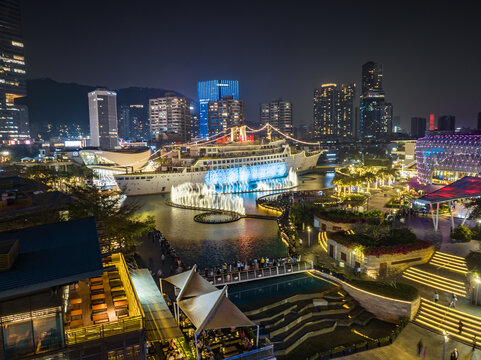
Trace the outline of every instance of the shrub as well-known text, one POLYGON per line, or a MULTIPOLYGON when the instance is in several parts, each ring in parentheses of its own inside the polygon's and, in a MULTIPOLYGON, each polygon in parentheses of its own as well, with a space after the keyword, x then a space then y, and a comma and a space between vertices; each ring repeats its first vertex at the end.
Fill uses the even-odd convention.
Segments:
POLYGON ((471 230, 467 227, 463 225, 461 225, 454 229, 454 230, 451 234, 451 240, 463 242, 469 242, 472 238, 472 234, 471 230))
POLYGON ((467 267, 470 272, 475 272, 479 274, 481 274, 481 252, 479 251, 471 251, 466 257, 466 263, 467 267))

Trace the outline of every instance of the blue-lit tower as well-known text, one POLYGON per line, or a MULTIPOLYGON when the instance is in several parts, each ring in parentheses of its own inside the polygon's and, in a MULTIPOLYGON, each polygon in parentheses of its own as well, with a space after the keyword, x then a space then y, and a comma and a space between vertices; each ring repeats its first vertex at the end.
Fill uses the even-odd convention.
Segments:
POLYGON ((206 81, 202 81, 198 82, 199 115, 199 138, 205 138, 209 136, 208 113, 208 103, 211 101, 216 101, 220 100, 225 96, 232 96, 234 100, 239 100, 239 82, 236 80, 210 80, 206 81))

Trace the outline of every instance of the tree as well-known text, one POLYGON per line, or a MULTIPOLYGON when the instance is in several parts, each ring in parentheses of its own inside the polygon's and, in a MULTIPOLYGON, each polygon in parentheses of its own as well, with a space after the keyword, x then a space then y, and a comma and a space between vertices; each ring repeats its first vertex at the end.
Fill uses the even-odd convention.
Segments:
POLYGON ((152 217, 142 218, 135 214, 139 208, 136 204, 122 206, 120 197, 116 193, 110 192, 102 192, 92 186, 74 186, 70 188, 71 190, 71 196, 76 200, 68 206, 69 218, 74 219, 89 217, 94 217, 98 223, 104 230, 105 238, 101 241, 106 243, 109 251, 115 250, 128 251, 132 249, 132 247, 141 243, 140 238, 155 229, 154 221, 152 217))
POLYGON ((337 191, 339 197, 344 186, 344 179, 345 177, 337 172, 336 172, 334 177, 330 184, 332 184, 336 185, 336 189, 337 191))
POLYGON ((465 242, 469 242, 472 238, 472 234, 471 230, 467 227, 463 225, 461 225, 454 229, 454 230, 451 234, 451 239, 457 241, 465 242))
POLYGON ((364 180, 366 181, 367 185, 367 192, 371 191, 370 190, 370 183, 376 181, 376 176, 371 172, 369 171, 364 174, 364 180))

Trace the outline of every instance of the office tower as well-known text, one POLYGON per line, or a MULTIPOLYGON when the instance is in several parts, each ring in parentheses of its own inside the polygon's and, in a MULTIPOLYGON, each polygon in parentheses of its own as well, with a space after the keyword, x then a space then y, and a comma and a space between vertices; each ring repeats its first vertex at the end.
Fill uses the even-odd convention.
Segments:
POLYGON ((429 130, 431 131, 436 129, 435 122, 435 115, 434 113, 430 113, 429 116, 429 130))
POLYGON ((441 131, 447 131, 454 132, 455 130, 455 116, 451 115, 443 115, 445 116, 440 116, 438 119, 438 130, 441 131))
POLYGON ((426 128, 426 122, 427 124, 426 118, 418 117, 412 117, 411 120, 411 136, 417 139, 425 136, 426 128))
POLYGON ((481 112, 479 112, 477 118, 477 129, 480 130, 481 130, 481 112))
POLYGON ((339 90, 336 84, 331 83, 321 85, 321 88, 314 90, 314 135, 316 139, 320 139, 333 136, 339 138, 344 138, 354 136, 353 126, 354 120, 354 108, 353 110, 355 91, 355 84, 342 84, 339 90))
POLYGON ((261 126, 268 123, 278 129, 282 132, 291 136, 293 136, 292 106, 292 103, 281 99, 277 99, 270 102, 261 104, 260 109, 260 120, 261 126))
POLYGON ((129 140, 130 138, 130 122, 129 118, 130 114, 130 106, 128 105, 123 104, 119 106, 118 127, 118 137, 124 140, 129 140))
POLYGON ((383 92, 383 74, 382 65, 370 61, 366 63, 362 66, 362 90, 361 88, 363 94, 369 92, 383 92))
POLYGON ((130 140, 145 140, 150 139, 150 130, 148 117, 149 115, 147 109, 144 105, 138 104, 130 104, 129 107, 129 132, 130 140))
POLYGON ((221 100, 208 102, 208 118, 209 136, 211 136, 222 132, 234 126, 239 126, 243 125, 244 119, 244 104, 242 100, 238 100, 231 96, 224 96, 221 100))
POLYGON ((28 111, 15 105, 15 99, 26 96, 26 77, 24 53, 24 46, 22 38, 20 4, 20 0, 2 0, 0 3, 0 142, 7 143, 14 139, 29 137, 28 122, 28 111))
POLYGON ((239 100, 239 84, 237 80, 210 80, 198 82, 199 115, 199 138, 205 138, 209 136, 210 130, 208 126, 209 122, 208 117, 209 106, 208 103, 220 100, 225 96, 232 96, 234 100, 239 100))
POLYGON ((187 98, 178 96, 173 93, 168 93, 163 97, 149 100, 149 117, 151 138, 156 139, 160 135, 166 133, 175 133, 179 135, 181 140, 184 142, 190 141, 191 137, 191 123, 190 102, 187 98))
POLYGON ((360 111, 361 133, 363 138, 377 138, 392 131, 392 105, 386 105, 382 82, 383 78, 383 74, 382 65, 372 62, 367 62, 362 67, 362 90, 360 106, 360 111))
POLYGON ((105 90, 107 89, 97 89, 88 94, 89 104, 90 132, 90 145, 94 147, 98 147, 104 150, 114 149, 118 144, 118 124, 117 117, 116 92, 105 90))
POLYGON ((384 119, 384 123, 387 124, 388 130, 389 134, 390 133, 392 132, 393 116, 393 107, 392 103, 387 103, 387 101, 384 105, 384 115, 383 113, 384 119))

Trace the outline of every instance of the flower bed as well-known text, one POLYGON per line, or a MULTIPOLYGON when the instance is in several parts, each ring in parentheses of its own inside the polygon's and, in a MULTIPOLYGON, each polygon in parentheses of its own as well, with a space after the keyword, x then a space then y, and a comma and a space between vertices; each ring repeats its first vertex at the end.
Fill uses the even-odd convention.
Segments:
POLYGON ((383 213, 377 210, 365 212, 349 211, 337 209, 327 210, 324 211, 321 209, 316 212, 316 216, 322 219, 329 221, 341 223, 355 223, 366 222, 370 219, 377 218, 383 219, 383 213))

